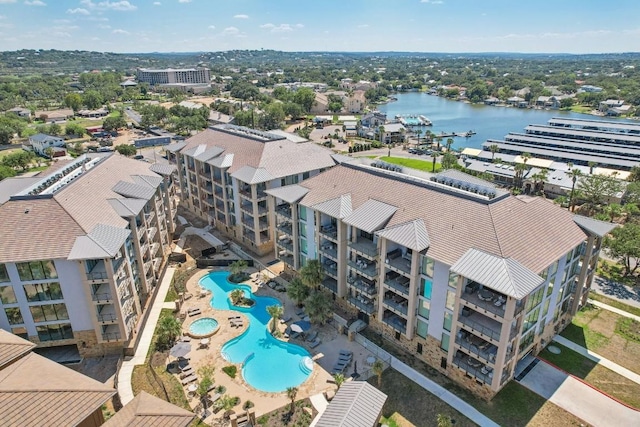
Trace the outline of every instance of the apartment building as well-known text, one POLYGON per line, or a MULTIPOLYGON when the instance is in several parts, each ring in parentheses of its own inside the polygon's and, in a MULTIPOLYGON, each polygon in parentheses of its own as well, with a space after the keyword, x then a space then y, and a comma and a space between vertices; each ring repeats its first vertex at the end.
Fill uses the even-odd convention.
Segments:
POLYGON ((0 215, 3 219, 3 231, 0 235, 0 327, 43 347, 76 346, 80 356, 94 356, 112 352, 131 353, 136 345, 138 328, 169 251, 177 206, 173 181, 174 166, 168 165, 152 165, 115 154, 80 156, 71 162, 58 162, 56 168, 37 180, 1 182, 0 193, 8 187, 12 194, 0 200, 7 200, 0 208, 0 215))
POLYGON ((332 151, 311 142, 298 142, 281 134, 269 133, 232 125, 218 125, 209 128, 183 142, 166 146, 168 159, 177 166, 177 179, 179 183, 181 200, 184 206, 232 239, 261 255, 268 253, 273 249, 272 237, 273 225, 270 219, 266 190, 297 183, 316 175, 320 172, 335 165, 332 151))
POLYGON ((437 369, 480 396, 489 399, 496 393, 567 324, 586 299, 592 280, 603 236, 612 229, 614 225, 574 215, 541 198, 515 197, 489 183, 456 171, 433 175, 409 175, 377 168, 362 161, 346 160, 340 165, 298 184, 267 190, 273 209, 275 252, 289 270, 297 270, 311 259, 319 259, 325 270, 324 289, 332 293, 336 304, 353 319, 361 319, 391 342, 437 369))
POLYGON ((137 71, 137 78, 138 82, 145 82, 151 85, 174 84, 209 84, 211 79, 210 70, 205 68, 171 69, 149 69, 139 68, 137 71))

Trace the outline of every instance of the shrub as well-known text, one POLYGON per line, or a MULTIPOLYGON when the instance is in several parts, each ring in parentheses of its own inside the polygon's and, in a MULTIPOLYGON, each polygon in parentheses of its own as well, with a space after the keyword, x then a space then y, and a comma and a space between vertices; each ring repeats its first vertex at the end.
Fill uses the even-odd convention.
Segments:
POLYGON ((222 371, 226 373, 229 377, 234 378, 236 377, 237 371, 237 367, 234 365, 229 365, 222 368, 222 371))
POLYGON ((247 400, 242 406, 244 410, 247 410, 255 406, 253 402, 249 400, 247 400))

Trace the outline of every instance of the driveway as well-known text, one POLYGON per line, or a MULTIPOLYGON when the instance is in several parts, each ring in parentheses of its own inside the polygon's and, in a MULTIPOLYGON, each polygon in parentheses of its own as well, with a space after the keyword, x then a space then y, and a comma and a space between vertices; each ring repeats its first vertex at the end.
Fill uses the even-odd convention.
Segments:
POLYGON ((640 412, 627 407, 588 385, 543 361, 539 360, 537 364, 519 383, 595 427, 603 426, 623 426, 640 425, 640 412))

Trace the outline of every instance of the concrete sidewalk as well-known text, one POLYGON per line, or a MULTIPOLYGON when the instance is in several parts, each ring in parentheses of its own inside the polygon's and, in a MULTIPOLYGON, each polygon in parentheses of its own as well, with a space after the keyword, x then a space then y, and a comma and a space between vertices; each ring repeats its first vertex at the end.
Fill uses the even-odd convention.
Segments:
POLYGON ((161 311, 164 305, 164 301, 175 272, 175 268, 171 267, 167 267, 161 283, 151 307, 149 308, 150 312, 146 322, 142 328, 142 335, 134 356, 123 362, 118 375, 118 393, 123 406, 132 400, 134 396, 131 384, 131 379, 134 367, 138 365, 144 364, 161 311))
POLYGON ((574 351, 607 368, 613 371, 638 384, 640 384, 640 375, 637 374, 596 353, 589 350, 559 335, 557 335, 553 340, 562 345, 569 348, 574 351))
POLYGON ((607 310, 620 315, 626 317, 633 319, 640 322, 640 316, 635 315, 624 310, 619 309, 609 305, 590 299, 589 298, 588 303, 589 303, 600 308, 607 310))

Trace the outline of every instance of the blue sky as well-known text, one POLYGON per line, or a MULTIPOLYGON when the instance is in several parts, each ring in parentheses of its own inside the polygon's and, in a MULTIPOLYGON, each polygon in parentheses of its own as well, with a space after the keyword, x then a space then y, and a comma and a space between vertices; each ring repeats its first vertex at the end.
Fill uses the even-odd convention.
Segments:
POLYGON ((640 0, 529 0, 315 0, 45 0, 0 0, 0 50, 39 49, 88 50, 122 52, 214 51, 236 49, 272 49, 290 51, 378 51, 467 52, 549 52, 588 53, 640 51, 640 0))

